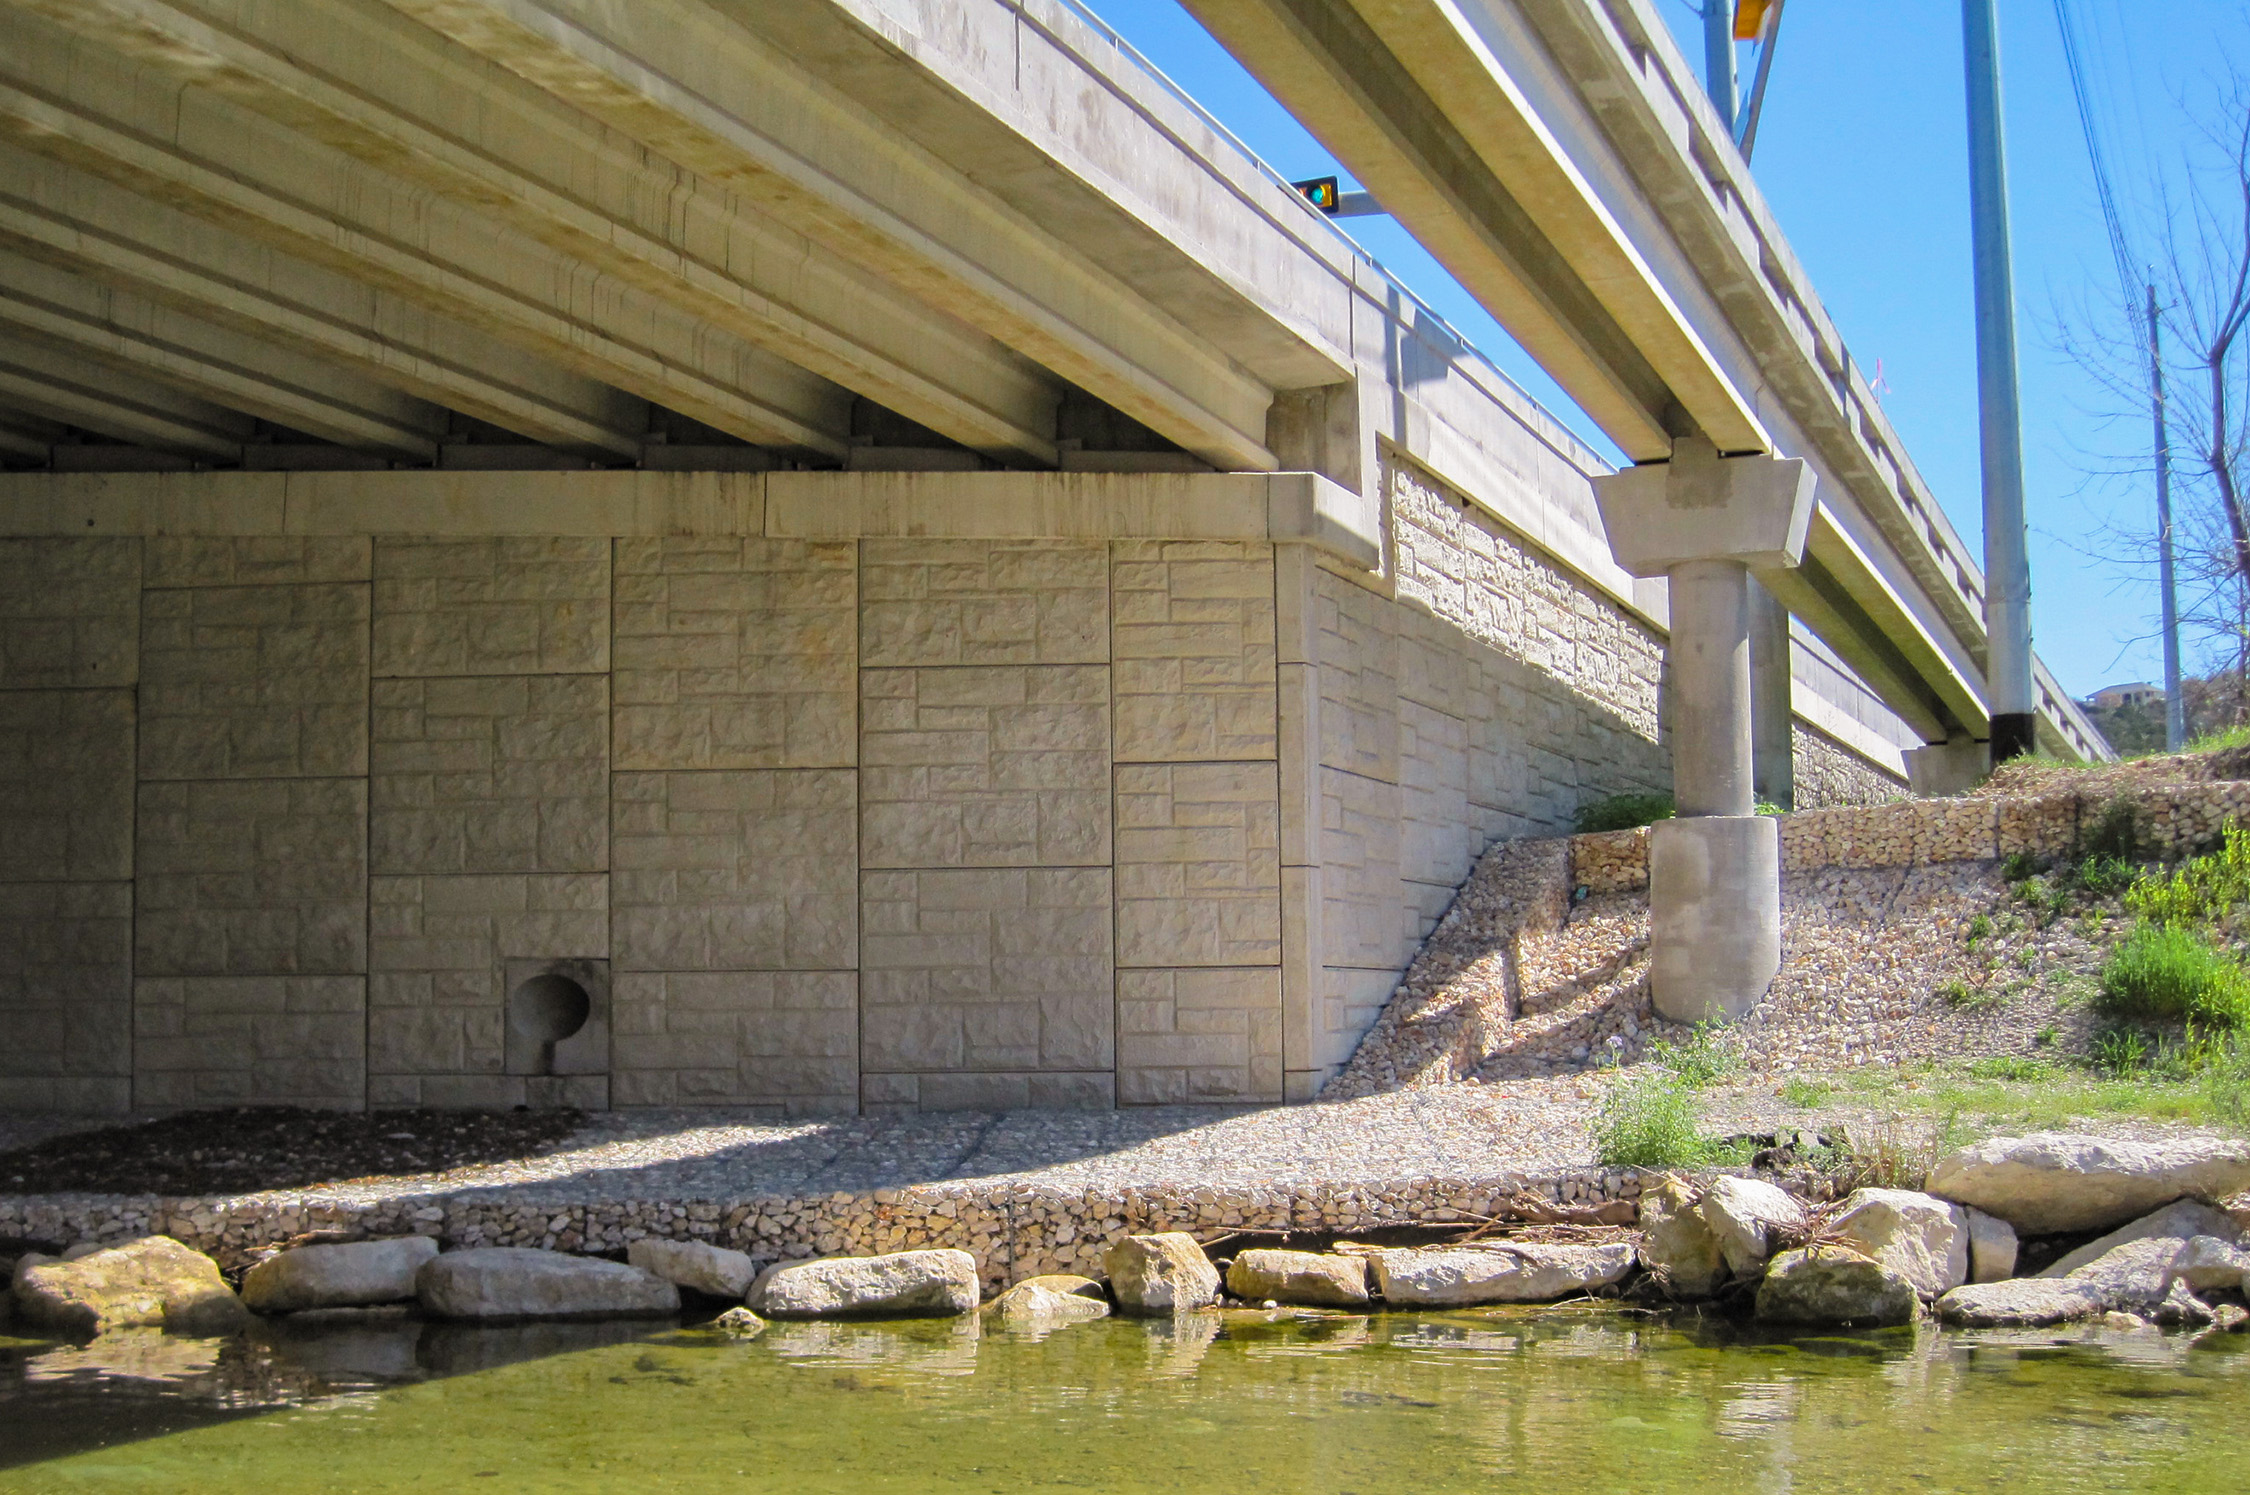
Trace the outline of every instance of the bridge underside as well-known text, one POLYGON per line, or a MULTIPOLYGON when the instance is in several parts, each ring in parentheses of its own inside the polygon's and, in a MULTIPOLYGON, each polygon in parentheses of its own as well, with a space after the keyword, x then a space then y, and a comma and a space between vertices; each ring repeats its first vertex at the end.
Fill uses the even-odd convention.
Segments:
MULTIPOLYGON (((0 0, 0 696, 0 1107, 119 1111, 222 1103, 732 1105, 775 1112, 1308 1098, 1348 1055, 1476 857, 1495 837, 1561 831, 1586 799, 1666 785, 1665 591, 1614 564, 1589 487, 1605 466, 1131 55, 1073 11, 983 0, 0 0)), ((1972 641, 1931 608, 1934 528, 1912 546, 1836 506, 1793 582, 1798 803, 1851 803, 1899 791, 1902 747, 1976 725, 1972 641)), ((1589 301, 1565 318, 1614 352, 1589 301)))

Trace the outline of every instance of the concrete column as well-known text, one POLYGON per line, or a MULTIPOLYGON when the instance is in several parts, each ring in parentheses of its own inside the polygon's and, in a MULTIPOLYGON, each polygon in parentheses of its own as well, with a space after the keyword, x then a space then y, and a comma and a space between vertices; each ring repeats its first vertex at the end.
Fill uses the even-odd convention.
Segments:
POLYGON ((1681 817, 1747 815, 1753 812, 1749 573, 1742 563, 1728 559, 1683 562, 1670 570, 1671 641, 1669 651, 1674 693, 1671 728, 1676 803, 1681 817))
POLYGON ((1659 823, 1651 831, 1652 997, 1658 1015, 1680 1022, 1739 1017, 1761 1000, 1779 966, 1779 842, 1776 822, 1753 814, 1756 757, 1753 738, 1752 569, 1784 569, 1800 563, 1812 509, 1814 480, 1804 462, 1759 456, 1722 458, 1700 437, 1676 441, 1672 462, 1629 469, 1595 482, 1609 543, 1620 565, 1637 576, 1665 575, 1669 580, 1671 715, 1677 818, 1659 823))
POLYGON ((1750 646, 1753 785, 1756 798, 1787 810, 1794 808, 1794 730, 1789 612, 1771 593, 1754 579, 1750 582, 1750 646))

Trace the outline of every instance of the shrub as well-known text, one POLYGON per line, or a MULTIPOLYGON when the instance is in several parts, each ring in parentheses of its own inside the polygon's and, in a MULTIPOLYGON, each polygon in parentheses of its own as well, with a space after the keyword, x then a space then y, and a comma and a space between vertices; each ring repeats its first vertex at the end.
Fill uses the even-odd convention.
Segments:
POLYGON ((2137 875, 2134 865, 2123 857, 2097 855, 2086 858, 2073 869, 2070 881, 2079 891, 2096 898, 2115 896, 2124 892, 2135 882, 2137 875))
POLYGON ((1581 805, 1574 815, 1575 830, 1581 834, 1637 828, 1660 820, 1672 818, 1675 812, 1675 801, 1669 793, 1642 793, 1613 795, 1581 805))
POLYGON ((2143 923, 2112 953, 2099 975, 2102 1010, 2120 1018, 2167 1022, 2191 1022, 2225 1029, 2250 1025, 2250 981, 2239 965, 2211 946, 2201 934, 2178 925, 2143 923))
POLYGON ((2082 828, 2078 838, 2078 850, 2082 858, 2130 862, 2140 860, 2144 853, 2144 842, 2138 809, 2129 799, 2120 796, 2111 800, 2101 811, 2090 827, 2082 828))
POLYGON ((1699 1134, 1692 1091, 1652 1076, 1618 1085, 1605 1096, 1591 1126, 1597 1159, 1602 1166, 1653 1168, 1693 1167, 1705 1163, 1711 1156, 1711 1145, 1699 1134))
POLYGON ((2199 736, 2187 744, 2184 751, 2188 753, 2207 753, 2242 747, 2250 744, 2250 724, 2239 724, 2199 736))
POLYGON ((2021 883, 2033 877, 2038 869, 2037 859, 2028 852, 2019 851, 2010 854, 2001 862, 2001 870, 2004 880, 2012 884, 2021 883))

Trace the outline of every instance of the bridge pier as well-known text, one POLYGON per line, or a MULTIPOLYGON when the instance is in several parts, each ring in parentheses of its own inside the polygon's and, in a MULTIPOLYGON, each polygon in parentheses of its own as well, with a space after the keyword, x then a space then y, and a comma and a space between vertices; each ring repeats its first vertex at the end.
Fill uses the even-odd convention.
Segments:
POLYGON ((1596 481, 1597 496, 1615 559, 1634 575, 1668 577, 1671 614, 1667 658, 1671 680, 1670 719, 1677 818, 1655 825, 1651 833, 1652 997, 1658 1014, 1676 1022, 1741 1017, 1761 999, 1779 967, 1779 848, 1776 822, 1755 814, 1751 569, 1793 568, 1801 559, 1812 508, 1814 477, 1803 461, 1756 456, 1723 458, 1702 438, 1681 438, 1669 463, 1642 465, 1596 481))

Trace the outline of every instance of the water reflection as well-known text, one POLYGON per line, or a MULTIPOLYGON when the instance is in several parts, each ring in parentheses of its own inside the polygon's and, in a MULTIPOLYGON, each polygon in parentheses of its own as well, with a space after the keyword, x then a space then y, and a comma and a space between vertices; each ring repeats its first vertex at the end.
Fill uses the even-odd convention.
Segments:
POLYGON ((1380 1316, 1281 1310, 1092 1322, 1041 1335, 983 1334, 977 1320, 775 1324, 756 1340, 638 1322, 472 1328, 397 1317, 267 1323, 237 1340, 191 1340, 140 1330, 74 1346, 0 1341, 0 1493, 72 1488, 130 1477, 185 1494, 269 1485, 333 1488, 338 1467, 366 1491, 445 1489, 492 1472, 506 1488, 613 1490, 622 1470, 653 1488, 741 1488, 735 1470, 756 1470, 760 1491, 914 1492, 1061 1488, 1173 1495, 1190 1483, 1242 1495, 1399 1489, 1406 1470, 1418 1492, 1540 1490, 1601 1470, 1605 1486, 1721 1491, 1822 1486, 1882 1491, 2009 1484, 2049 1490, 2234 1488, 2250 1447, 2250 1338, 2091 1330, 1970 1333, 1904 1330, 1781 1338, 1723 1323, 1523 1310, 1380 1316))

